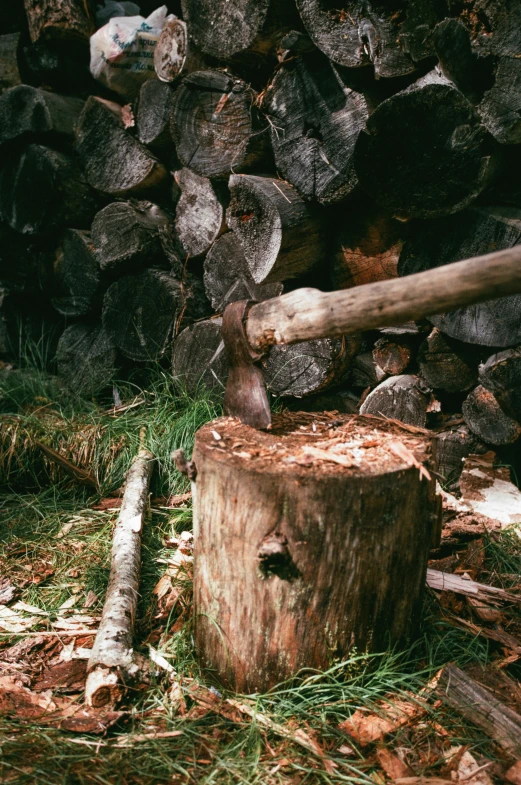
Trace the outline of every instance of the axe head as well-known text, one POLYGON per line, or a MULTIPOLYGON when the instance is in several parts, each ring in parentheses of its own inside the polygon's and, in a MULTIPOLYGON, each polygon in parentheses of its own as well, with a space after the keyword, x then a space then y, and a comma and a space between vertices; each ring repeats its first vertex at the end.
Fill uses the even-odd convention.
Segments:
POLYGON ((230 364, 230 369, 224 399, 224 413, 237 418, 242 422, 257 429, 268 429, 271 424, 271 413, 262 371, 255 363, 261 359, 261 355, 253 351, 248 341, 245 329, 245 322, 250 308, 255 302, 245 300, 231 303, 227 306, 223 315, 222 336, 230 364))

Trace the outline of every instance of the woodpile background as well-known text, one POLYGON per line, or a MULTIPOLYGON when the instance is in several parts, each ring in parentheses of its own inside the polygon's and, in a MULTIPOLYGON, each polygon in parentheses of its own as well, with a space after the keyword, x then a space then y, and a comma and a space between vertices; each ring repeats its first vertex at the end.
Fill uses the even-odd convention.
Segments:
MULTIPOLYGON (((186 0, 168 3, 168 11, 185 21, 169 20, 157 44, 149 77, 133 95, 116 95, 90 77, 89 39, 96 29, 96 9, 86 0, 11 0, 0 5, 0 352, 6 363, 14 358, 21 338, 56 335, 56 371, 77 394, 92 395, 141 364, 159 361, 194 392, 199 384, 224 386, 228 365, 220 336, 222 310, 233 299, 266 299, 306 284, 328 291, 407 274, 521 243, 521 3, 517 0, 386 0, 343 3, 339 0, 186 0)), ((521 433, 521 294, 398 327, 342 339, 275 347, 262 365, 270 391, 299 407, 379 414, 438 431, 439 473, 448 481, 456 479, 464 455, 493 448, 514 464, 521 433)), ((147 16, 157 5, 145 0, 140 11, 147 16)))

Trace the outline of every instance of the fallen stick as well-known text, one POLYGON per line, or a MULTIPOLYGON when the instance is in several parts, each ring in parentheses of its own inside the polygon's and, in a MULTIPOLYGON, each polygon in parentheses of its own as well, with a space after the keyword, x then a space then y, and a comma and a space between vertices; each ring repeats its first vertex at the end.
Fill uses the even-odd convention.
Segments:
POLYGON ((154 455, 141 448, 128 471, 121 508, 113 537, 111 569, 106 597, 99 628, 88 664, 88 674, 85 691, 85 700, 88 706, 98 707, 116 703, 122 697, 126 681, 136 676, 138 668, 135 662, 132 642, 138 595, 141 555, 141 537, 144 515, 147 507, 149 486, 154 464, 154 455))
POLYGON ((440 591, 451 591, 468 596, 474 597, 479 600, 494 602, 501 601, 521 604, 521 596, 502 589, 473 581, 462 576, 431 569, 427 569, 426 582, 430 588, 440 591))

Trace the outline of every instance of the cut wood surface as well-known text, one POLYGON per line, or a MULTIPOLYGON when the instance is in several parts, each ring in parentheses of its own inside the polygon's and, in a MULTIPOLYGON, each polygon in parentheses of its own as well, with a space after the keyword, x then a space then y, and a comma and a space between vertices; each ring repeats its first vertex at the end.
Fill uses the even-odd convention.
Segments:
POLYGON ((38 42, 44 40, 66 44, 72 47, 80 45, 88 46, 89 38, 95 31, 93 4, 87 0, 23 0, 29 26, 29 32, 32 42, 38 42))
POLYGON ((436 434, 435 449, 436 470, 439 474, 444 484, 448 483, 452 486, 458 479, 462 471, 464 458, 471 454, 486 453, 487 446, 464 425, 436 434))
POLYGON ((229 366, 228 359, 221 335, 222 317, 197 322, 183 330, 173 343, 172 368, 173 377, 191 393, 196 392, 201 385, 209 389, 215 388, 224 390, 228 374, 229 366))
POLYGON ((27 85, 19 85, 4 92, 0 97, 0 144, 24 135, 48 135, 52 133, 65 138, 73 139, 75 128, 85 102, 77 98, 63 96, 27 85))
POLYGON ((70 317, 84 316, 95 307, 100 290, 100 267, 95 255, 90 232, 73 229, 66 229, 63 234, 54 262, 53 271, 55 290, 51 301, 53 306, 60 314, 70 317))
POLYGON ((391 337, 382 337, 376 341, 373 350, 372 355, 376 365, 389 375, 396 375, 403 374, 411 363, 414 356, 414 340, 410 340, 410 336, 395 336, 391 337))
POLYGON ((427 410, 430 400, 430 390, 427 386, 419 377, 412 375, 398 375, 389 378, 379 384, 366 398, 360 409, 360 414, 371 414, 393 419, 419 427, 425 427, 427 419, 427 410))
POLYGON ((173 147, 169 126, 173 92, 171 86, 157 79, 148 79, 141 87, 137 104, 136 121, 137 134, 140 142, 159 152, 166 152, 173 147))
POLYGON ((58 344, 56 355, 58 374, 64 381, 76 394, 91 396, 105 388, 114 377, 117 369, 117 355, 116 348, 109 335, 103 328, 90 324, 79 322, 68 327, 62 335, 58 344))
POLYGON ((513 349, 508 349, 492 355, 479 367, 479 379, 481 384, 492 393, 505 414, 521 423, 521 348, 517 347, 513 349))
POLYGON ((502 409, 493 393, 479 384, 467 397, 462 406, 462 412, 466 425, 478 437, 489 444, 498 445, 513 444, 521 434, 521 424, 507 415, 502 409))
POLYGON ((185 252, 190 258, 197 257, 206 253, 221 233, 225 231, 226 225, 224 214, 228 196, 224 188, 199 175, 187 168, 183 168, 174 173, 174 178, 180 191, 180 195, 176 205, 175 227, 179 240, 185 252))
POLYGON ((188 51, 188 32, 186 23, 173 15, 165 21, 160 35, 154 49, 154 68, 159 79, 168 83, 174 82, 181 74, 186 62, 188 51))
POLYGON ((421 376, 430 387, 448 392, 458 392, 467 390, 476 384, 478 375, 476 354, 472 351, 473 347, 469 347, 455 340, 443 335, 436 327, 419 347, 417 360, 421 376))
POLYGON ((137 670, 133 647, 134 624, 139 594, 139 580, 141 564, 141 539, 148 503, 149 484, 154 466, 154 457, 148 450, 140 449, 127 474, 124 495, 113 538, 110 576, 101 619, 88 664, 88 676, 85 689, 85 702, 91 706, 98 707, 116 703, 121 697, 129 680, 137 670))

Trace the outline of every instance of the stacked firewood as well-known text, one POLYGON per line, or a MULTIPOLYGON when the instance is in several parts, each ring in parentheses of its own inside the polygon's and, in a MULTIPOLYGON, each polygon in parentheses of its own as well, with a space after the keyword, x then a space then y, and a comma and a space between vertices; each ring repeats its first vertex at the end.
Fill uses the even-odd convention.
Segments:
MULTIPOLYGON (((135 95, 114 94, 89 74, 89 41, 96 29, 95 9, 84 0, 14 0, 0 20, 0 348, 7 355, 21 317, 59 326, 56 367, 68 386, 89 395, 136 365, 159 360, 192 391, 200 384, 222 388, 228 371, 220 332, 222 311, 234 299, 267 299, 304 285, 336 290, 424 270, 521 243, 521 192, 516 166, 521 159, 521 3, 496 0, 432 0, 341 2, 326 0, 184 0, 168 3, 169 16, 154 50, 150 79, 136 83, 135 95)), ((441 474, 457 473, 464 454, 517 443, 521 429, 521 294, 412 323, 339 340, 326 339, 273 348, 262 364, 272 395, 301 399, 299 406, 378 414, 438 430, 441 474)), ((143 2, 141 13, 153 12, 156 3, 143 2)))

